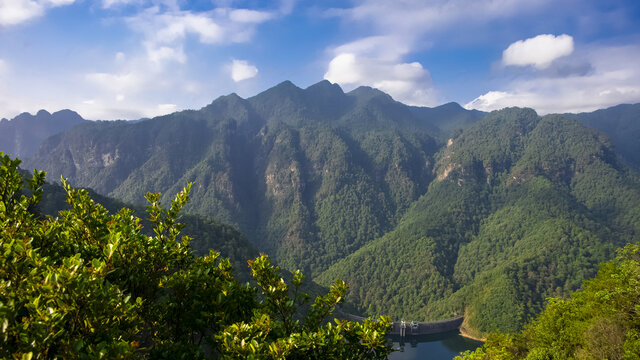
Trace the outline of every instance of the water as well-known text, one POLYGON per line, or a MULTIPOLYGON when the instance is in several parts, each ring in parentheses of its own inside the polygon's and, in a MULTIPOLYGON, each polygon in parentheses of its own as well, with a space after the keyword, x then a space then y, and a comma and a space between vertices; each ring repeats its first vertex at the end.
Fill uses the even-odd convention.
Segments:
POLYGON ((420 360, 424 359, 435 360, 450 360, 461 353, 467 350, 473 350, 482 345, 482 342, 477 341, 462 337, 457 331, 432 335, 406 336, 403 343, 399 336, 390 336, 394 349, 401 349, 401 351, 395 351, 389 357, 390 360, 420 360))

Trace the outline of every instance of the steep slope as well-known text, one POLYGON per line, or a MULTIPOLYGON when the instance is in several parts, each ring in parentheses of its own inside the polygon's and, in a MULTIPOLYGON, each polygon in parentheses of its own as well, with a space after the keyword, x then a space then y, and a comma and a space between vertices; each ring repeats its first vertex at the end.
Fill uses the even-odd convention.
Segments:
POLYGON ((637 169, 640 169, 640 103, 631 105, 624 104, 588 113, 570 114, 565 115, 576 119, 588 126, 593 127, 607 134, 615 146, 616 150, 626 162, 637 169))
POLYGON ((583 279, 593 276, 599 263, 610 258, 615 248, 640 238, 640 181, 618 164, 609 141, 603 134, 560 116, 538 117, 532 110, 512 108, 493 113, 463 131, 440 152, 434 170, 437 178, 422 197, 414 203, 395 229, 337 263, 317 278, 322 284, 338 276, 351 285, 350 298, 370 314, 391 313, 394 317, 408 319, 434 319, 465 313, 467 327, 477 332, 518 330, 528 318, 539 312, 548 296, 565 295, 579 287, 583 279))
MULTIPOLYGON (((188 211, 212 217, 232 225, 248 236, 258 247, 275 256, 279 263, 289 269, 299 268, 311 275, 318 274, 330 265, 393 228, 412 202, 425 192, 432 178, 433 155, 440 147, 435 137, 443 132, 434 124, 444 124, 452 111, 437 111, 416 116, 415 109, 395 101, 388 95, 372 88, 362 87, 345 94, 339 86, 324 81, 303 90, 287 81, 249 99, 243 99, 234 94, 222 97, 198 111, 184 111, 136 123, 118 122, 98 122, 82 125, 47 139, 27 166, 44 169, 55 179, 62 173, 73 185, 91 187, 100 193, 133 203, 142 203, 144 191, 159 191, 165 194, 174 194, 190 181, 195 183, 188 211)), ((465 113, 464 109, 458 107, 453 113, 465 113)))
POLYGON ((551 299, 545 309, 535 320, 528 324, 522 333, 514 334, 492 334, 483 347, 473 352, 467 352, 457 359, 529 359, 533 358, 562 359, 637 359, 640 353, 640 317, 638 313, 640 302, 637 285, 640 281, 640 247, 636 244, 630 244, 619 250, 615 260, 602 265, 595 278, 585 281, 583 291, 575 292, 567 299, 551 299))
POLYGON ((44 110, 39 110, 35 116, 28 113, 23 113, 10 120, 4 119, 0 120, 0 150, 15 157, 19 157, 24 159, 33 156, 44 139, 50 136, 61 132, 81 123, 86 122, 82 117, 75 112, 70 110, 61 110, 52 114, 44 110))

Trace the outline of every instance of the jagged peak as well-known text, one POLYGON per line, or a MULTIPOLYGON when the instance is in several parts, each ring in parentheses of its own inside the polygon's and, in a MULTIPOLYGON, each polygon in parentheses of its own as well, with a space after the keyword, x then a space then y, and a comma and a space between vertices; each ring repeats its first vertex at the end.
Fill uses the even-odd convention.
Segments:
POLYGON ((229 99, 240 100, 245 100, 236 93, 234 92, 231 93, 227 95, 219 97, 222 98, 229 99))
POLYGON ((270 88, 248 99, 248 100, 271 101, 267 99, 278 98, 295 98, 299 97, 304 96, 304 90, 298 87, 290 81, 286 80, 273 87, 270 88))
POLYGON ((321 81, 316 83, 306 88, 305 91, 320 92, 318 91, 344 94, 344 92, 340 86, 336 83, 331 83, 331 82, 327 80, 323 80, 321 81))
POLYGON ((224 95, 220 96, 214 100, 209 104, 202 109, 204 109, 212 107, 216 107, 214 106, 222 104, 228 104, 243 103, 247 100, 238 95, 238 94, 234 92, 227 95, 224 95))

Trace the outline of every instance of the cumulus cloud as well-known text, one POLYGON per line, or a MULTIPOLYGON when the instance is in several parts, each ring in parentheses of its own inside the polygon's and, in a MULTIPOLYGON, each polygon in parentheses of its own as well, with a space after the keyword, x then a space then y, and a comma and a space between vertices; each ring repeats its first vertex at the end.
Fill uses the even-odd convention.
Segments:
POLYGON ((151 6, 133 16, 127 18, 126 22, 133 30, 143 35, 143 44, 149 60, 157 65, 166 62, 187 63, 187 56, 184 51, 184 43, 188 36, 195 36, 200 43, 214 45, 248 42, 255 32, 256 26, 275 17, 276 13, 272 11, 262 11, 246 9, 217 8, 210 11, 198 12, 176 9, 172 6, 151 6))
POLYGON ((191 71, 187 65, 190 61, 189 49, 194 47, 194 42, 206 46, 219 46, 250 41, 259 25, 283 15, 278 7, 267 10, 258 10, 235 8, 233 2, 226 2, 213 9, 204 11, 182 9, 183 1, 169 0, 102 0, 103 8, 113 8, 115 14, 118 6, 128 5, 128 16, 121 18, 124 24, 131 30, 140 42, 138 49, 115 53, 112 65, 103 70, 85 74, 83 78, 92 90, 90 97, 86 96, 78 101, 78 110, 95 118, 123 118, 150 117, 208 101, 213 87, 249 79, 257 75, 258 68, 244 60, 235 60, 227 65, 231 78, 204 79, 203 76, 220 76, 216 74, 199 75, 195 79, 189 77, 191 71), (89 98, 93 103, 84 103, 89 98))
POLYGON ((553 61, 557 59, 571 54, 574 49, 574 44, 573 37, 565 34, 557 36, 550 34, 543 34, 532 38, 517 41, 508 46, 503 52, 502 63, 507 66, 526 66, 531 65, 539 69, 543 69, 548 68, 553 61))
POLYGON ((362 57, 352 53, 340 53, 332 59, 324 76, 326 80, 339 84, 347 89, 363 85, 374 87, 388 93, 397 100, 412 105, 434 105, 434 92, 431 86, 431 80, 429 72, 418 62, 406 63, 397 62, 375 58, 362 57))
POLYGON ((182 45, 174 46, 175 47, 159 45, 151 42, 146 42, 144 46, 146 50, 148 60, 156 65, 160 65, 167 61, 174 61, 182 64, 186 63, 187 56, 184 52, 182 45))
POLYGON ((229 12, 229 20, 240 23, 261 23, 271 19, 274 17, 274 14, 268 12, 246 9, 234 9, 229 12))
POLYGON ((90 73, 84 76, 86 79, 96 85, 114 92, 121 93, 124 91, 134 92, 142 88, 147 80, 139 74, 130 72, 128 73, 119 74, 103 73, 90 73))
POLYGON ((234 82, 238 82, 255 77, 258 73, 258 69, 244 60, 237 60, 233 59, 231 66, 231 77, 234 82))
POLYGON ((18 24, 43 15, 48 8, 68 5, 72 4, 76 0, 0 0, 0 26, 10 26, 18 24))
POLYGON ((435 101, 435 92, 432 88, 430 73, 419 62, 402 62, 402 56, 409 50, 391 37, 378 36, 363 39, 337 47, 333 51, 335 55, 329 63, 324 78, 330 82, 337 83, 347 90, 363 85, 374 87, 386 92, 397 100, 413 105, 433 105, 435 101))
POLYGON ((372 35, 330 49, 331 55, 324 78, 343 85, 369 85, 387 92, 397 100, 416 105, 434 105, 438 102, 437 93, 433 86, 427 64, 411 61, 410 54, 417 50, 424 50, 429 45, 429 35, 456 27, 456 32, 460 34, 459 27, 483 24, 490 21, 532 11, 550 2, 549 0, 498 0, 488 1, 466 0, 434 0, 430 1, 416 0, 390 1, 386 0, 360 0, 355 7, 344 9, 329 9, 324 15, 340 17, 345 20, 345 25, 361 24, 372 30, 372 35))
POLYGON ((532 107, 542 114, 551 113, 576 112, 592 111, 597 109, 624 103, 635 103, 640 101, 640 63, 636 62, 640 55, 640 46, 606 47, 594 46, 582 52, 579 56, 588 60, 593 69, 587 73, 579 73, 571 74, 565 77, 518 77, 502 89, 487 92, 464 106, 468 108, 489 111, 511 106, 532 107))

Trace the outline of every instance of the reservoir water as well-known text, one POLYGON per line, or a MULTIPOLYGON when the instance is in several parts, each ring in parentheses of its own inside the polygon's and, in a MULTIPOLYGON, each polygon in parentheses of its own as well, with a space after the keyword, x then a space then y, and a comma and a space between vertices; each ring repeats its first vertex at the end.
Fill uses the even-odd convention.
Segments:
POLYGON ((473 350, 483 345, 482 342, 469 339, 461 336, 457 331, 432 335, 408 336, 404 338, 404 342, 399 336, 390 336, 394 349, 401 349, 394 352, 389 356, 389 360, 421 360, 425 359, 434 360, 450 360, 461 353, 467 350, 473 350))

